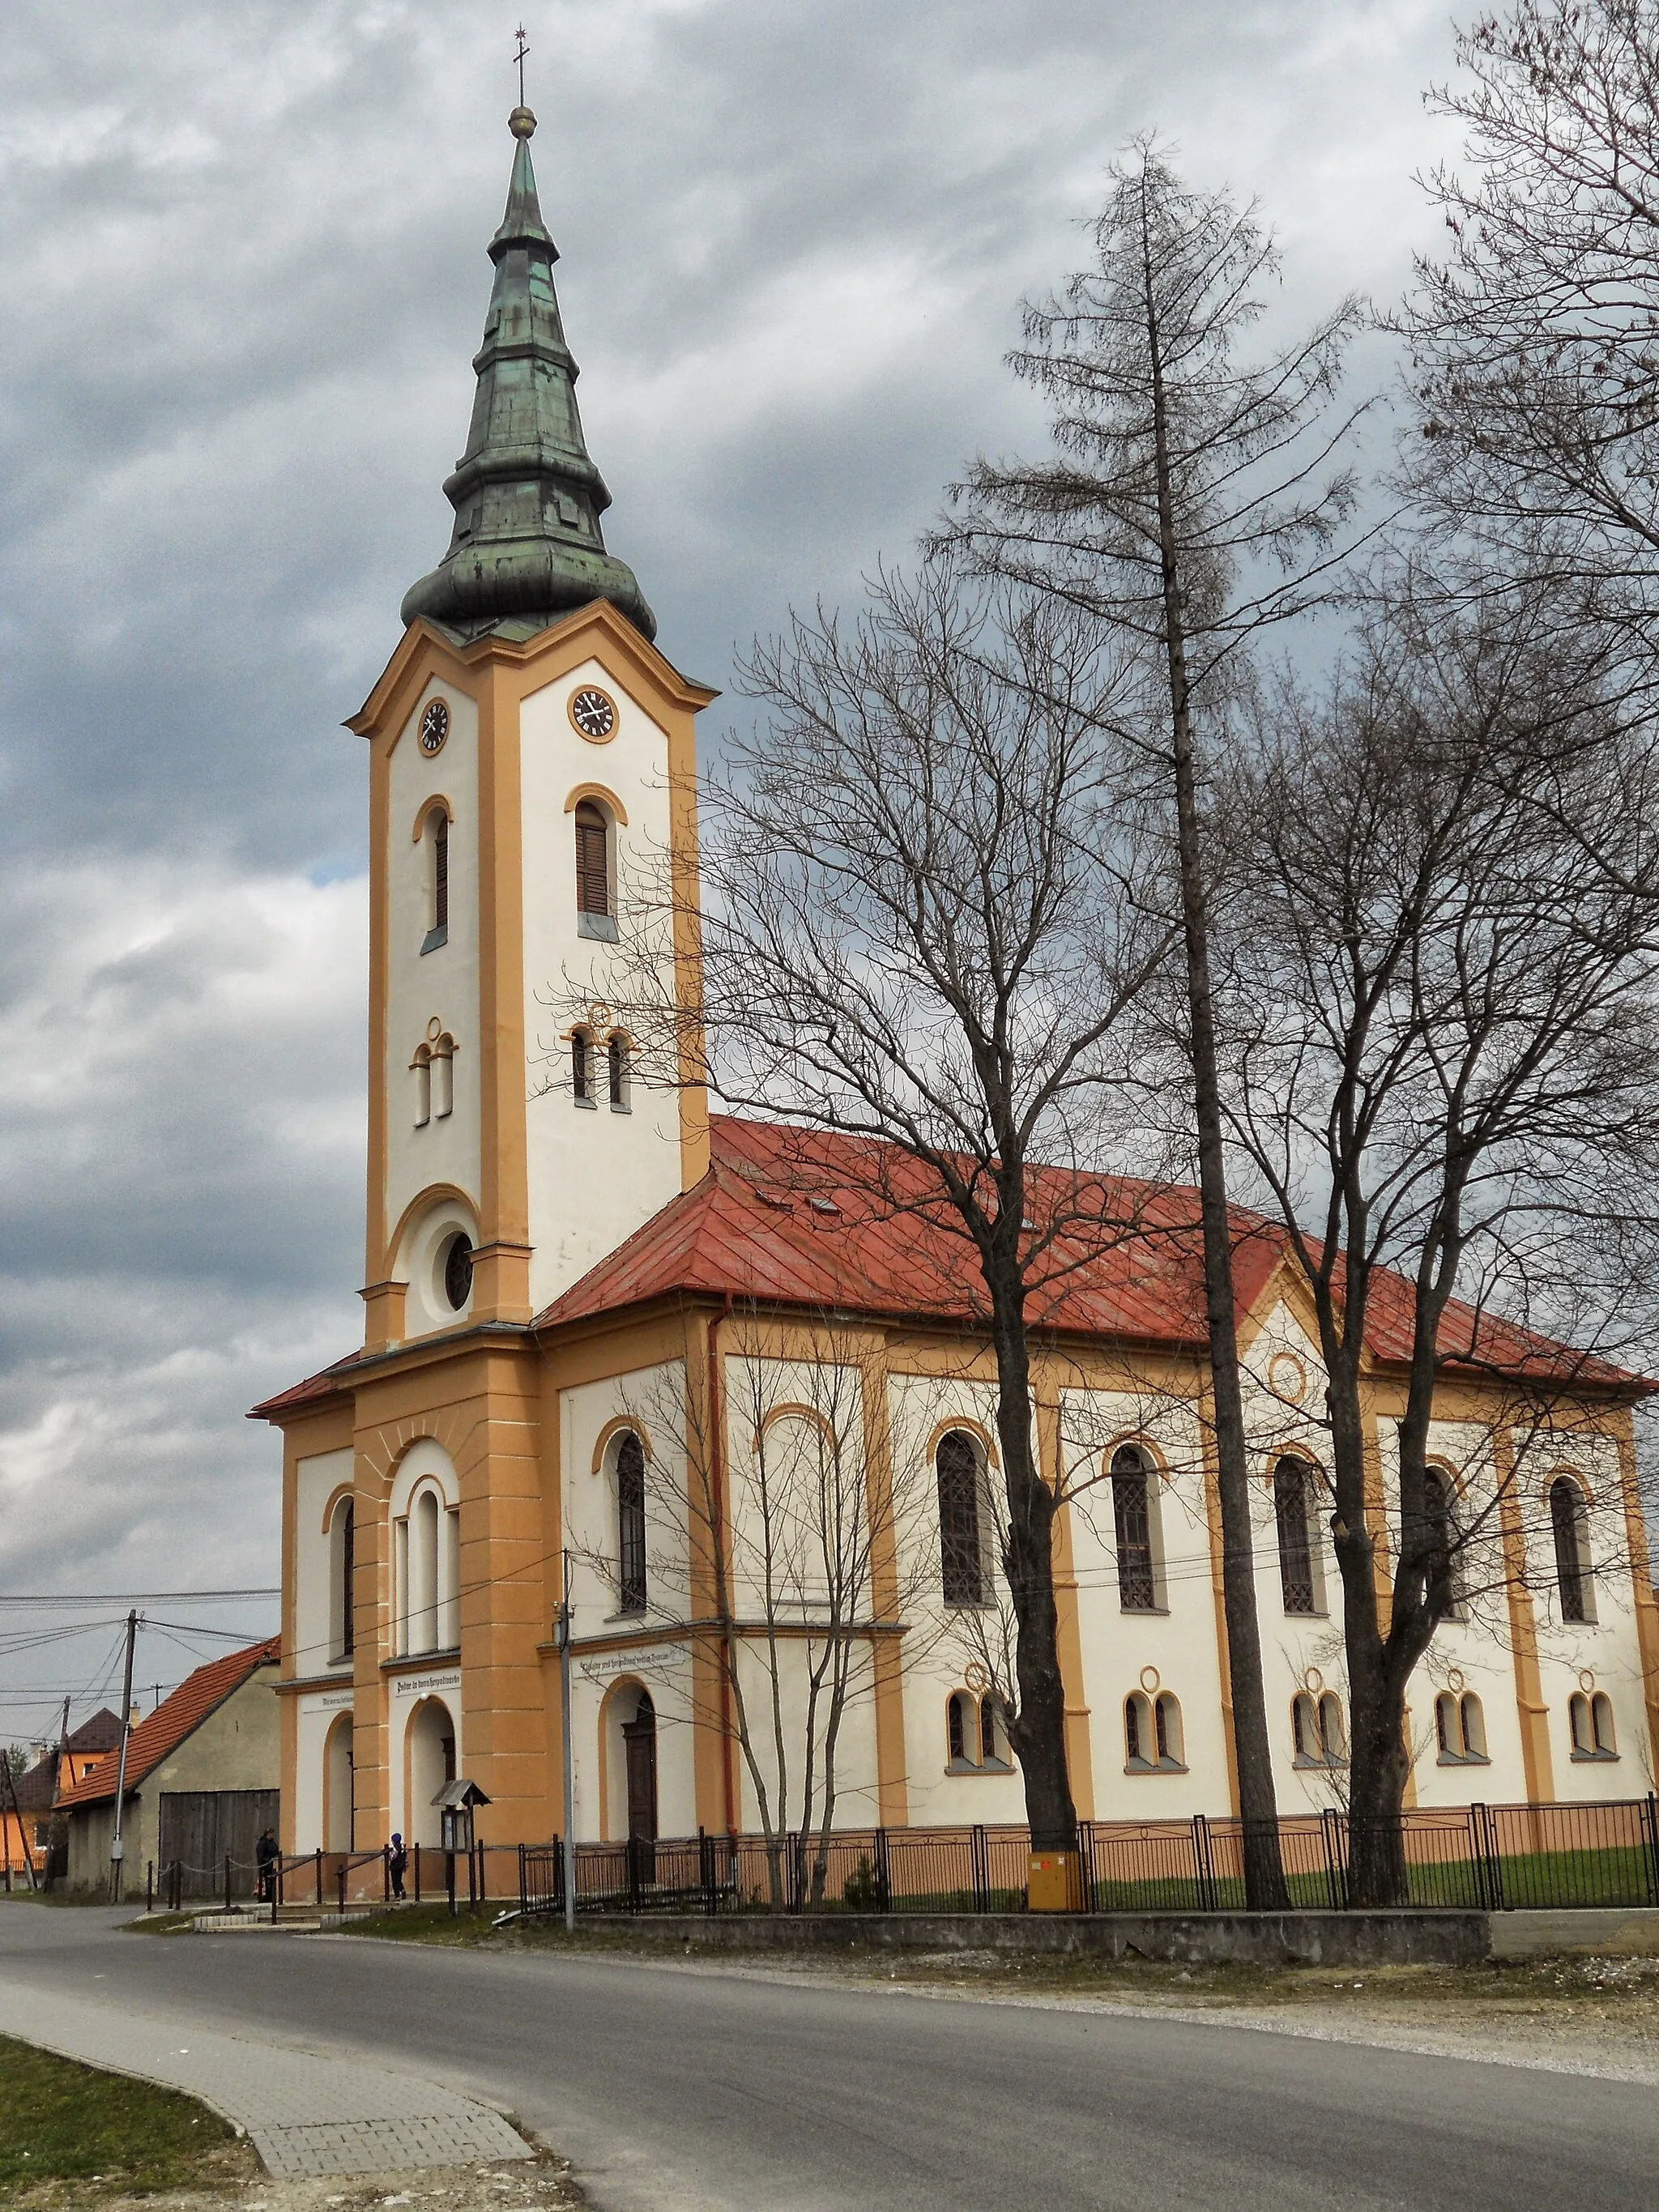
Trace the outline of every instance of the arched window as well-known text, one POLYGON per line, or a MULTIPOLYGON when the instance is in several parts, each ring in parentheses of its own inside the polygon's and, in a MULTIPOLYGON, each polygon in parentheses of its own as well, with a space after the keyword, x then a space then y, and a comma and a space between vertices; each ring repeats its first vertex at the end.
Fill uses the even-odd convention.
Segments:
POLYGON ((1111 1476, 1117 1568, 1121 1608, 1127 1611, 1155 1611, 1157 1605, 1148 1474, 1143 1455, 1133 1447, 1121 1448, 1113 1457, 1111 1476))
POLYGON ((624 1432, 617 1443, 615 1460, 618 1524, 618 1610, 623 1613, 643 1613, 647 1601, 646 1546, 646 1491, 644 1449, 638 1436, 630 1431, 624 1432))
POLYGON ((1479 1698, 1473 1692, 1461 1694, 1445 1690, 1436 1698, 1436 1729, 1439 1764, 1487 1763, 1483 1712, 1479 1698))
POLYGON ((985 1602, 985 1570, 981 1534, 980 1455, 972 1438, 962 1431, 950 1431, 940 1439, 936 1453, 943 1600, 950 1607, 976 1607, 985 1602))
POLYGON ((1613 1712, 1610 1698, 1605 1692, 1596 1692, 1591 1698, 1591 1730, 1594 1747, 1598 1756, 1609 1759, 1617 1758, 1613 1712))
POLYGON ((576 898, 579 934, 612 939, 616 937, 611 863, 611 826, 602 808, 592 799, 581 799, 574 809, 576 898))
POLYGON ((571 1042, 573 1095, 576 1106, 595 1108, 592 1040, 587 1032, 580 1029, 572 1031, 571 1042))
POLYGON ((1566 1623, 1592 1623, 1595 1620, 1584 1497, 1577 1483, 1571 1476, 1560 1475, 1549 1485, 1549 1504, 1561 1620, 1566 1623))
POLYGON ((1012 1764, 1007 1743, 1005 1722, 1000 1704, 994 1695, 987 1695, 981 1701, 979 1710, 980 1760, 982 1766, 1009 1768, 1012 1764))
POLYGON ((1459 1712, 1462 1732, 1465 1759, 1483 1763, 1488 1760, 1483 1711, 1480 1698, 1473 1692, 1466 1692, 1460 1699, 1459 1712))
POLYGON ((433 1118, 441 1119, 450 1116, 453 1108, 453 1059, 455 1048, 453 1038, 446 1033, 439 1037, 431 1048, 431 1100, 433 1118))
POLYGON ((1137 1690, 1126 1698, 1124 1707, 1126 1769, 1131 1772, 1184 1771, 1184 1742, 1179 1703, 1171 1692, 1159 1691, 1154 1698, 1137 1690))
POLYGON ((612 1111, 625 1112, 629 1111, 628 1049, 627 1040, 621 1031, 611 1034, 607 1047, 607 1064, 609 1103, 612 1111))
POLYGON ((1462 1595, 1459 1584, 1459 1535, 1451 1482, 1438 1469, 1426 1468, 1424 1479, 1424 1522, 1430 1548, 1426 1569, 1426 1601, 1431 1618, 1436 1621, 1462 1618, 1462 1595))
POLYGON ((422 825, 422 842, 424 854, 426 932, 421 950, 423 955, 447 943, 449 900, 449 852, 450 823, 446 808, 436 802, 428 809, 422 825))
POLYGON ((1293 1699, 1292 1721, 1295 1753, 1293 1763, 1297 1766, 1337 1766, 1346 1763, 1346 1735, 1340 1698, 1331 1691, 1317 1695, 1304 1691, 1293 1699))
POLYGON ((952 1771, 960 1771, 971 1765, 968 1747, 969 1738, 968 1717, 971 1710, 971 1702, 967 1692, 959 1691, 951 1694, 947 1702, 947 1737, 949 1765, 952 1771))
POLYGON ((1618 1758, 1611 1702, 1605 1692, 1574 1692, 1568 1704, 1572 1759, 1577 1760, 1611 1760, 1618 1758))
POLYGON ((441 1505, 437 1493, 429 1487, 421 1491, 411 1519, 409 1544, 410 1650, 419 1653, 438 1649, 439 1571, 441 1505))
POLYGON ((1332 1765, 1344 1764, 1346 1759, 1346 1737, 1340 1700, 1334 1692, 1327 1691, 1320 1696, 1318 1711, 1320 1740, 1325 1763, 1332 1765))
POLYGON ((1125 1700, 1124 1711, 1126 1765, 1130 1771, 1147 1771, 1152 1767, 1154 1743, 1149 1701, 1144 1694, 1138 1692, 1130 1694, 1125 1700))
POLYGON ((1273 1496, 1284 1608, 1287 1614, 1311 1615, 1318 1611, 1310 1534, 1309 1471, 1301 1461, 1287 1456, 1278 1461, 1273 1475, 1273 1496))
POLYGON ((416 1078, 416 1106, 415 1126, 419 1128, 430 1123, 432 1104, 432 1076, 430 1048, 424 1042, 416 1048, 410 1067, 416 1078))
POLYGON ((356 1648, 353 1595, 355 1565, 355 1513, 353 1501, 348 1497, 337 1503, 329 1526, 330 1571, 330 1659, 335 1662, 351 1657, 356 1648))
POLYGON ((1177 1769, 1184 1766, 1184 1745, 1179 1704, 1173 1693, 1161 1691, 1156 1697, 1153 1710, 1157 1763, 1163 1769, 1177 1769))

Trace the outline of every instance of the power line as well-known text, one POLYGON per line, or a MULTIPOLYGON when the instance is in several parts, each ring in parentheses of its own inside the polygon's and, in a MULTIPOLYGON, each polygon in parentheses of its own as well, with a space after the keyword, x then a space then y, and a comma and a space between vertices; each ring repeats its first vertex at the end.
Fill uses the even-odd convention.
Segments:
POLYGON ((40 1607, 144 1603, 164 1601, 173 1603, 215 1603, 229 1600, 271 1599, 281 1596, 280 1587, 241 1588, 210 1590, 128 1591, 91 1593, 0 1594, 0 1607, 40 1607))

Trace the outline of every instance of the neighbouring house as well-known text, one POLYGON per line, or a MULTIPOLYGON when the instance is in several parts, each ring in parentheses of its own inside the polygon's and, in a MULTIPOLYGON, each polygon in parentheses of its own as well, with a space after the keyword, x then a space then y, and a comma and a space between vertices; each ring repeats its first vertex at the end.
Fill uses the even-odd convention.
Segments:
MULTIPOLYGON (((404 634, 351 728, 366 742, 370 796, 369 1140, 362 1347, 255 1409, 283 1431, 283 1843, 290 1852, 439 1842, 438 1794, 459 1773, 487 1793, 478 1833, 495 1844, 545 1839, 562 1824, 562 1734, 570 1731, 576 1836, 605 1841, 753 1830, 802 1762, 825 1658, 851 1639, 833 1816, 848 1829, 1018 1824, 1024 1799, 994 1685, 1009 1602, 1000 1544, 995 1360, 970 1268, 906 1159, 867 1143, 712 1115, 699 1084, 649 1075, 626 1025, 632 959, 659 957, 662 1004, 699 1006, 695 716, 716 696, 670 664, 632 572, 605 548, 605 487, 585 447, 528 145, 536 119, 521 107, 466 453, 445 488, 457 512, 449 553, 404 599, 404 634), (643 954, 620 943, 624 890, 667 856, 673 921, 643 954), (815 1512, 831 1509, 854 1594, 838 1617, 815 1512), (553 1626, 562 1599, 572 1607, 568 1707, 553 1626), (775 1521, 780 1469, 801 1503, 775 1521)), ((1642 1798, 1659 1750, 1659 1629, 1638 1489, 1632 1412, 1653 1385, 1459 1307, 1448 1315, 1432 1439, 1432 1512, 1468 1561, 1410 1690, 1410 1802, 1423 1808, 1642 1798)), ((1043 1473, 1073 1492, 1055 1523, 1056 1600, 1069 1775, 1079 1814, 1099 1820, 1173 1823, 1237 1810, 1196 1192, 1127 1183, 1100 1200, 1136 1232, 1062 1267, 1032 1313, 1036 1443, 1043 1473)), ((1344 1802, 1348 1703, 1317 1330, 1284 1235, 1240 1211, 1237 1316, 1246 1374, 1257 1597, 1279 1807, 1309 1819, 1344 1802)), ((1371 1301, 1366 1413, 1381 1553, 1399 1540, 1397 1430, 1406 1399, 1410 1287, 1390 1279, 1371 1301)), ((1063 1176, 1032 1175, 1030 1227, 1065 1220, 1076 1195, 1063 1176)), ((105 1832, 89 1823, 81 1865, 96 1878, 105 1832)))
MULTIPOLYGON (((231 1855, 238 1890, 249 1889, 255 1844, 265 1827, 279 1825, 279 1712, 274 1692, 280 1640, 270 1638, 200 1667, 130 1734, 123 1823, 125 1894, 138 1895, 153 1865, 157 1876, 176 1859, 185 1868, 184 1894, 216 1895, 222 1887, 224 1856, 231 1855)), ((118 1744, 61 1794, 57 1808, 68 1825, 68 1887, 77 1891, 100 1888, 108 1880, 119 1755, 118 1744)))
POLYGON ((15 1802, 10 1789, 0 1793, 0 1866, 12 1881, 27 1877, 31 1856, 36 1880, 62 1877, 62 1821, 53 1812, 60 1794, 93 1771, 105 1753, 119 1744, 121 1719, 107 1708, 100 1710, 52 1748, 37 1744, 34 1761, 16 1780, 15 1802))

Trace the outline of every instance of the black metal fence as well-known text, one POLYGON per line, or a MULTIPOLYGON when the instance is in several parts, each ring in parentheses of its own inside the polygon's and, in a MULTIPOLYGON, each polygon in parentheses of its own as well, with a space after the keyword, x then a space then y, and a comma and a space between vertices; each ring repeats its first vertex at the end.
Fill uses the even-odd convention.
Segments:
MULTIPOLYGON (((968 1913, 1025 1910, 1029 1835, 1024 1827, 838 1831, 823 1848, 815 1836, 722 1835, 576 1846, 574 1856, 577 1911, 702 1913, 840 1911, 968 1913)), ((1597 1804, 1416 1808, 1397 1815, 1386 1839, 1402 1870, 1405 1905, 1486 1909, 1659 1905, 1659 1796, 1597 1804)), ((1197 1815, 1186 1821, 1080 1824, 1081 1910, 1212 1912, 1244 1908, 1246 1832, 1243 1821, 1197 1815)), ((1278 1843, 1293 1907, 1346 1911, 1356 1832, 1346 1813, 1328 1811, 1278 1821, 1278 1843)), ((527 1914, 564 1911, 564 1859, 559 1841, 518 1847, 518 1905, 527 1914)))

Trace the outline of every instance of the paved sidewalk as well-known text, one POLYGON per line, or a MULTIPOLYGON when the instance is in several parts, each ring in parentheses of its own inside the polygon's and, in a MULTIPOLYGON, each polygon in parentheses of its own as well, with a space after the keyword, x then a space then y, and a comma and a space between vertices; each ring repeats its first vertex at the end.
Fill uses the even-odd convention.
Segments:
POLYGON ((221 2033, 94 2001, 0 1984, 0 2030, 77 2060, 157 2081, 190 2094, 246 2131, 271 2173, 289 2176, 340 2174, 501 2161, 532 2155, 526 2143, 496 2112, 438 2085, 354 2061, 321 2057, 248 2037, 221 2033))

